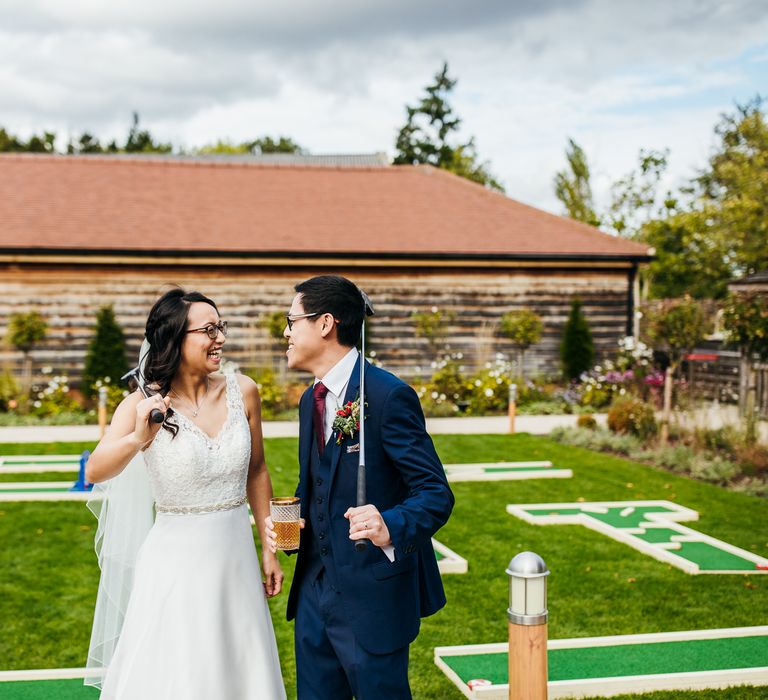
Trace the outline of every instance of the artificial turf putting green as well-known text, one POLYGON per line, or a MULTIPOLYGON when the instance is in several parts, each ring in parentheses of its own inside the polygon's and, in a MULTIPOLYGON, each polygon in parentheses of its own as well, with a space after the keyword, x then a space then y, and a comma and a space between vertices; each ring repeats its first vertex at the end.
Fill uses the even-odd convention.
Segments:
MULTIPOLYGON (((768 635, 729 638, 574 648, 548 650, 549 681, 558 681, 657 674, 684 673, 736 669, 760 668, 768 666, 768 635)), ((470 679, 484 678, 496 684, 508 684, 508 657, 506 651, 495 653, 483 653, 440 657, 466 684, 470 679)))
POLYGON ((533 524, 552 525, 580 524, 630 545, 655 558, 672 563, 690 573, 734 574, 739 573, 765 573, 768 569, 768 558, 754 556, 750 553, 719 540, 702 534, 678 522, 699 519, 696 511, 671 502, 625 501, 609 503, 602 502, 535 504, 516 504, 508 506, 508 512, 533 524))
POLYGON ((542 461, 497 462, 495 463, 473 462, 449 464, 444 464, 445 469, 449 482, 520 480, 554 478, 571 478, 573 474, 570 469, 555 468, 550 460, 542 461))
POLYGON ((12 681, 0 683, 0 700, 98 700, 100 692, 97 688, 83 686, 83 679, 66 679, 61 680, 12 681))
MULTIPOLYGON (((699 512, 698 530, 762 556, 768 556, 768 524, 765 499, 733 492, 625 459, 562 445, 541 437, 518 435, 435 435, 434 442, 443 463, 549 460, 572 468, 575 478, 461 483, 451 484, 457 501, 451 518, 436 536, 440 542, 471 559, 471 567, 465 575, 443 577, 448 603, 444 610, 422 621, 420 634, 411 647, 410 676, 414 697, 420 700, 463 700, 463 695, 433 662, 435 646, 478 644, 506 637, 509 580, 504 571, 512 556, 526 549, 539 553, 552 571, 548 581, 551 638, 566 638, 768 624, 768 580, 764 577, 728 576, 692 576, 582 526, 540 527, 508 516, 505 504, 662 499, 683 503, 699 512)), ((82 502, 0 502, 0 669, 75 668, 85 664, 98 574, 92 543, 96 521, 82 502)), ((265 451, 275 493, 292 493, 297 481, 296 439, 265 439, 265 451)), ((285 622, 286 591, 269 601, 289 699, 295 697, 292 624, 285 622)), ((665 691, 641 700, 768 700, 768 688, 736 688, 726 691, 665 691)), ((72 454, 95 445, 81 444, 0 445, 0 454, 72 454)), ((289 584, 296 558, 279 556, 289 584)))

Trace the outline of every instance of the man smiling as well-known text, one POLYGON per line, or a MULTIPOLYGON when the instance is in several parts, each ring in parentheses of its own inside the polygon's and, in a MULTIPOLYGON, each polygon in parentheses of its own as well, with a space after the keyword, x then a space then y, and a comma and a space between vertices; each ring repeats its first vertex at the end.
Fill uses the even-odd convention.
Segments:
MULTIPOLYGON (((426 431, 422 410, 414 390, 393 375, 365 363, 365 440, 368 504, 355 508, 359 437, 354 427, 333 427, 339 411, 359 400, 359 354, 356 348, 364 317, 364 300, 358 288, 344 277, 323 275, 297 285, 285 332, 289 368, 309 371, 316 379, 300 399, 299 474, 298 489, 305 525, 287 608, 287 619, 295 619, 298 700, 392 699, 411 698, 408 680, 408 647, 418 634, 420 618, 434 613, 445 605, 445 596, 430 539, 447 520, 455 503, 442 466, 426 431), (367 540, 370 544, 360 553, 354 547, 356 540, 367 540)), ((274 530, 269 535, 274 549, 274 530)))

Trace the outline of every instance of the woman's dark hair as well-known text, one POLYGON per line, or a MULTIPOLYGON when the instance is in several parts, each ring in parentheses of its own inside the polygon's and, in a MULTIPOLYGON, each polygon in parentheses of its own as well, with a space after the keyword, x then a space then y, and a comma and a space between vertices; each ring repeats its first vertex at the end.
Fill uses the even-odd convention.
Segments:
MULTIPOLYGON (((147 355, 144 370, 144 379, 147 386, 154 385, 152 389, 164 396, 169 392, 172 380, 178 369, 181 359, 181 346, 186 336, 188 312, 191 304, 197 302, 207 303, 218 312, 217 306, 211 299, 196 291, 187 292, 181 288, 175 288, 162 295, 152 307, 146 323, 145 336, 151 347, 147 355)), ((170 420, 174 412, 169 407, 163 427, 175 437, 178 431, 178 425, 170 420)))
MULTIPOLYGON (((337 337, 340 344, 349 347, 354 347, 359 342, 365 311, 365 303, 358 287, 349 280, 341 276, 333 275, 323 275, 311 278, 295 286, 295 291, 302 295, 301 301, 305 312, 318 314, 329 313, 338 321, 337 330, 337 337)), ((316 321, 316 318, 309 318, 310 321, 316 321)))

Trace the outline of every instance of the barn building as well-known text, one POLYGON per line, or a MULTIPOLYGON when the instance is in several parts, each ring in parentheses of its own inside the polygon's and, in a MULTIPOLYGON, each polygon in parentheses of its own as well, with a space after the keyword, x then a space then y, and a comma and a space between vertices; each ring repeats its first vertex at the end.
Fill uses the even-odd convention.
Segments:
MULTIPOLYGON (((531 207, 442 170, 426 166, 392 166, 383 156, 297 157, 222 159, 140 156, 57 156, 24 154, 0 156, 0 327, 5 327, 10 313, 37 308, 50 324, 47 340, 34 350, 36 365, 48 364, 75 377, 81 371, 98 306, 111 303, 134 351, 139 345, 148 308, 169 283, 197 289, 214 298, 231 327, 227 356, 244 366, 261 367, 282 351, 263 326, 268 313, 288 310, 295 283, 315 274, 334 272, 348 276, 368 292, 378 311, 370 330, 370 343, 385 366, 409 378, 430 359, 425 339, 416 336, 412 312, 439 308, 450 319, 445 350, 463 353, 465 364, 483 363, 499 352, 512 354, 508 341, 498 336, 498 321, 503 312, 528 306, 544 317, 544 339, 525 356, 529 372, 556 373, 559 369, 558 346, 571 301, 581 299, 600 354, 614 351, 618 338, 633 333, 638 267, 650 259, 647 247, 603 233, 590 226, 531 207)), ((19 359, 8 347, 3 351, 6 362, 19 359)))

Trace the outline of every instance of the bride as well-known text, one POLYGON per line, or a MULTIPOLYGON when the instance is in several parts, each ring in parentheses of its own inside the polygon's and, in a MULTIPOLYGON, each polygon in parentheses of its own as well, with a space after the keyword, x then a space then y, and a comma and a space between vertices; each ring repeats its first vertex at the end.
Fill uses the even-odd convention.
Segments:
POLYGON ((102 687, 101 700, 212 700, 269 700, 285 698, 276 644, 266 599, 281 592, 283 574, 275 555, 262 548, 263 582, 247 510, 250 503, 263 543, 272 487, 264 459, 258 387, 245 376, 217 374, 227 329, 214 302, 197 292, 172 289, 157 300, 148 317, 142 356, 144 380, 160 392, 146 399, 137 391, 125 398, 115 412, 111 426, 87 462, 86 477, 105 493, 96 542, 102 571, 89 655, 93 676, 85 682, 102 687), (154 408, 165 414, 163 424, 149 420, 154 408), (152 499, 156 515, 152 524, 152 499))

